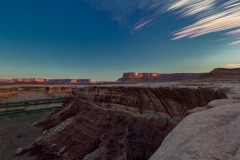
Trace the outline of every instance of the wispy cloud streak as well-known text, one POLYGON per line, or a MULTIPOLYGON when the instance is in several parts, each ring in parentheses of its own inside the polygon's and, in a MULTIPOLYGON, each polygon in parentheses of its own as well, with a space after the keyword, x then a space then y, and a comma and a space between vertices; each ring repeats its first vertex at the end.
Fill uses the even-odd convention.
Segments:
POLYGON ((184 18, 191 17, 195 22, 177 31, 173 35, 173 40, 185 38, 192 38, 215 32, 226 31, 225 36, 234 40, 229 44, 233 45, 240 44, 240 0, 176 0, 85 0, 93 7, 99 11, 102 11, 108 14, 111 18, 119 23, 128 27, 134 31, 138 31, 154 24, 161 18, 162 13, 166 12, 175 13, 174 15, 178 15, 180 18, 184 18))
MULTIPOLYGON (((238 39, 230 44, 240 44, 240 1, 238 0, 231 0, 227 2, 223 3, 218 2, 214 0, 205 0, 203 5, 201 2, 197 2, 193 5, 192 6, 192 1, 188 3, 183 4, 186 6, 180 6, 178 7, 183 8, 187 11, 183 12, 184 16, 191 16, 195 14, 196 15, 201 14, 197 12, 196 11, 198 11, 204 12, 204 16, 203 16, 199 19, 197 19, 195 23, 184 28, 176 32, 173 39, 190 38, 192 38, 211 33, 228 30, 233 30, 231 31, 226 33, 227 36, 231 36, 235 39, 238 39), (191 7, 195 12, 190 11, 186 9, 187 8, 191 7)), ((176 4, 171 4, 170 8, 175 5, 176 4)), ((179 0, 182 1, 188 1, 186 0, 179 0)))
POLYGON ((173 3, 169 2, 169 6, 167 10, 170 11, 179 10, 179 13, 183 15, 185 17, 190 16, 203 12, 207 10, 211 10, 214 6, 216 4, 216 0, 179 0, 175 1, 173 3))

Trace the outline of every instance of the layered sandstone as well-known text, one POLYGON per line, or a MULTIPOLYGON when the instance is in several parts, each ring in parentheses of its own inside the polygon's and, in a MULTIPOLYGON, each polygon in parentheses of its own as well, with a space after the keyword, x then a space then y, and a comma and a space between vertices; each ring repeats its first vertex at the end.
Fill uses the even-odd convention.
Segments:
POLYGON ((205 106, 210 100, 226 98, 225 92, 219 90, 215 91, 211 89, 199 88, 200 89, 178 88, 169 88, 119 87, 87 87, 77 89, 73 91, 74 96, 65 100, 63 108, 50 115, 47 119, 37 125, 43 128, 43 135, 37 139, 29 150, 34 155, 38 155, 40 159, 48 160, 67 159, 71 160, 76 159, 92 160, 103 159, 125 159, 132 160, 136 159, 147 160, 161 144, 163 140, 174 127, 180 119, 186 115, 187 110, 194 108, 196 106, 205 106))
POLYGON ((135 87, 88 87, 84 88, 81 88, 77 90, 73 91, 73 94, 82 99, 86 100, 91 103, 103 106, 107 106, 109 108, 126 108, 134 110, 140 113, 148 111, 158 113, 164 113, 171 117, 183 118, 187 115, 187 111, 192 109, 195 107, 203 107, 209 102, 216 99, 222 99, 227 98, 225 92, 221 90, 216 91, 212 89, 208 88, 200 88, 196 89, 190 88, 179 88, 161 87, 157 88, 135 87))
POLYGON ((128 73, 124 73, 122 78, 118 79, 118 82, 127 83, 134 83, 151 82, 162 82, 169 81, 186 80, 198 78, 204 74, 202 73, 182 73, 166 74, 154 73, 156 72, 150 73, 140 73, 136 74, 135 72, 130 72, 128 73))

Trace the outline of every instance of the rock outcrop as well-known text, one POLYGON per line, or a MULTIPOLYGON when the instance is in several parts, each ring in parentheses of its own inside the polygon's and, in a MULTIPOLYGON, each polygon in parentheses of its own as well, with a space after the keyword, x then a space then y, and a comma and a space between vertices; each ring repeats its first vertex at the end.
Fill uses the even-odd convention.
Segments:
POLYGON ((240 100, 221 100, 219 101, 215 101, 207 105, 215 108, 204 111, 192 114, 179 123, 177 127, 166 137, 161 146, 154 154, 149 160, 217 160, 215 159, 224 160, 239 160, 240 158, 240 104, 240 100))
POLYGON ((136 74, 135 72, 130 72, 128 73, 124 73, 122 78, 118 79, 118 82, 125 83, 137 83, 154 82, 164 82, 169 81, 186 80, 198 78, 204 74, 202 73, 180 73, 168 74, 152 73, 140 73, 136 74))
POLYGON ((208 73, 201 76, 201 78, 217 77, 230 76, 240 75, 240 68, 229 69, 227 68, 215 68, 214 70, 208 73))
POLYGON ((197 89, 179 88, 152 88, 120 87, 86 87, 73 91, 74 96, 67 98, 62 109, 51 114, 48 118, 36 125, 43 128, 44 134, 35 141, 29 151, 34 155, 38 155, 40 159, 49 160, 67 159, 71 160, 75 159, 94 160, 100 159, 104 160, 113 159, 120 160, 124 159, 133 160, 137 159, 142 160, 148 159, 161 144, 163 140, 181 119, 186 115, 186 111, 197 106, 204 106, 213 99, 226 98, 225 94, 222 90, 215 91, 211 89, 207 89, 201 88, 197 89))

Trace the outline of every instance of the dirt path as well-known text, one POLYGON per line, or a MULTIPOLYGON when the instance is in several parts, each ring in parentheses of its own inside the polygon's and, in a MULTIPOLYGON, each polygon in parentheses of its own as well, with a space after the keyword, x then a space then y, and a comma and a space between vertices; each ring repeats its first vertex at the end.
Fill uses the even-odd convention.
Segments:
POLYGON ((35 158, 26 157, 22 156, 22 157, 15 156, 16 149, 20 147, 25 148, 31 144, 35 139, 37 137, 42 134, 41 130, 38 128, 33 127, 34 123, 39 121, 44 118, 50 113, 38 113, 25 116, 17 117, 9 119, 2 121, 0 121, 0 160, 34 160, 35 158))

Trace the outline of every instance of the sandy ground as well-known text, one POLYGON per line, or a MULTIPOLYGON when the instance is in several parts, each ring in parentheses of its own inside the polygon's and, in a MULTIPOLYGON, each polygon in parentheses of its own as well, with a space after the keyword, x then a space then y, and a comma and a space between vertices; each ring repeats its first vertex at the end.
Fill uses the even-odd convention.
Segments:
POLYGON ((50 113, 39 113, 35 114, 32 114, 27 116, 17 117, 5 120, 6 121, 0 121, 0 160, 32 160, 37 159, 33 157, 19 156, 15 156, 16 150, 16 149, 20 147, 22 148, 26 148, 33 142, 34 142, 35 138, 41 135, 42 133, 40 129, 38 128, 33 127, 33 123, 37 122, 46 117, 50 113))

